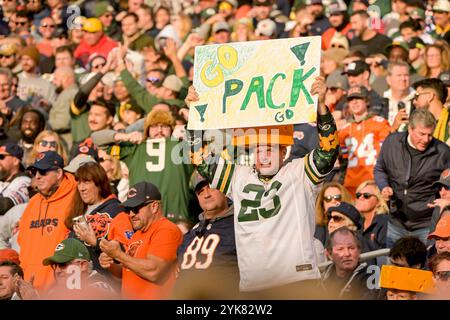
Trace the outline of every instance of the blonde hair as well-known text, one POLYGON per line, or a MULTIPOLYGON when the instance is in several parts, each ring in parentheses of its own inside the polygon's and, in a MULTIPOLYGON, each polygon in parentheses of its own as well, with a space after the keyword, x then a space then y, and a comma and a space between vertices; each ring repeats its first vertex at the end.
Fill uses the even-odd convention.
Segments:
POLYGON ((180 30, 176 30, 180 33, 178 35, 180 39, 184 40, 189 34, 191 32, 192 28, 192 22, 191 18, 187 15, 183 13, 179 13, 178 16, 181 22, 181 28, 180 30))
POLYGON ((352 197, 348 190, 341 184, 336 182, 330 182, 324 184, 317 197, 316 202, 315 210, 316 218, 316 224, 322 226, 326 226, 328 223, 328 218, 324 209, 324 204, 323 206, 324 199, 324 195, 326 190, 332 187, 339 189, 341 193, 342 197, 341 202, 345 202, 352 203, 352 197))
POLYGON ((119 180, 122 179, 122 173, 121 169, 120 160, 115 157, 108 154, 107 155, 109 160, 111 160, 113 164, 113 170, 110 177, 109 177, 111 181, 119 180))
POLYGON ((28 157, 24 161, 27 166, 32 164, 35 162, 37 154, 38 154, 37 149, 37 148, 42 140, 47 137, 54 137, 56 142, 57 142, 57 148, 56 152, 63 158, 65 166, 67 164, 68 156, 67 158, 67 153, 65 149, 62 144, 62 141, 58 134, 53 131, 49 130, 45 130, 41 132, 40 132, 38 136, 36 138, 34 142, 33 147, 28 157))
MULTIPOLYGON (((437 42, 435 43, 427 46, 425 50, 425 59, 429 51, 432 47, 440 51, 441 57, 441 61, 440 68, 441 72, 445 71, 450 69, 450 47, 445 43, 441 42, 437 42)), ((419 70, 418 73, 420 75, 427 78, 431 76, 431 69, 429 68, 427 63, 424 63, 419 70)))
POLYGON ((378 201, 377 206, 375 212, 375 214, 387 214, 389 211, 389 209, 386 202, 382 196, 382 195, 379 189, 374 180, 367 180, 363 182, 357 187, 356 192, 359 192, 364 188, 368 186, 373 186, 375 191, 374 194, 376 197, 378 201))
POLYGON ((245 25, 247 29, 247 41, 255 40, 254 29, 251 19, 247 18, 241 18, 234 23, 233 27, 233 31, 231 34, 231 41, 234 42, 238 41, 237 34, 236 32, 239 25, 245 25))

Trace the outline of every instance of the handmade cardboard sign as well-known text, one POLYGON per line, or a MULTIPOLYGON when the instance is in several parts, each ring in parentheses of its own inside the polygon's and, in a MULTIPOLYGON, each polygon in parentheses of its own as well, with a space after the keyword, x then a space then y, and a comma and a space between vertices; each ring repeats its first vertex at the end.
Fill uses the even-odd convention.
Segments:
POLYGON ((251 127, 273 125, 295 124, 315 121, 317 104, 317 97, 311 95, 310 90, 315 78, 320 74, 321 36, 244 42, 215 45, 209 45, 196 47, 194 67, 194 78, 193 82, 200 99, 190 105, 188 128, 200 130, 251 127))

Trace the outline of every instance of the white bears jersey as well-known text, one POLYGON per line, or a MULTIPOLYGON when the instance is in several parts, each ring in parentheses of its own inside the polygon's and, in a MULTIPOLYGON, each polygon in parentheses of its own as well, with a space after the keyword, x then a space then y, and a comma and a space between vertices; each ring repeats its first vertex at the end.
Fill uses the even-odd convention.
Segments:
POLYGON ((321 186, 320 182, 325 177, 319 173, 313 161, 312 152, 305 157, 285 164, 276 175, 267 183, 261 181, 252 167, 235 165, 221 159, 215 172, 211 187, 219 189, 233 199, 235 209, 234 213, 236 244, 240 274, 240 291, 256 291, 308 279, 321 279, 314 247, 315 214, 314 207, 317 194, 321 186))

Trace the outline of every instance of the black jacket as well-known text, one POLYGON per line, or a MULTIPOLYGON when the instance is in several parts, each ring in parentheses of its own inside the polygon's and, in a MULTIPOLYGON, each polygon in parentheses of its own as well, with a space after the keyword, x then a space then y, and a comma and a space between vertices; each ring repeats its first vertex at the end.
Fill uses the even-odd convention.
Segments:
POLYGON ((427 207, 427 204, 434 200, 437 187, 433 185, 439 178, 442 171, 448 167, 450 160, 450 148, 442 142, 433 138, 429 146, 417 159, 418 162, 417 171, 414 175, 411 174, 412 162, 412 158, 407 146, 407 132, 390 134, 385 140, 383 144, 374 169, 374 174, 376 183, 381 190, 385 187, 392 187, 394 194, 392 198, 391 215, 391 222, 410 231, 419 229, 429 227, 433 209, 427 207))
POLYGON ((371 225, 367 229, 362 232, 363 238, 375 244, 379 249, 386 248, 387 225, 388 219, 388 214, 379 214, 374 216, 371 225))
POLYGON ((322 276, 321 284, 327 293, 327 298, 335 299, 356 300, 375 300, 379 294, 377 289, 371 287, 367 284, 371 281, 372 271, 368 269, 368 263, 362 263, 356 267, 352 274, 345 278, 339 278, 336 273, 336 269, 334 264, 332 264, 327 268, 322 276))
MULTIPOLYGON (((121 205, 120 201, 113 196, 109 196, 106 200, 92 211, 87 219, 96 233, 98 239, 96 247, 86 245, 93 263, 94 269, 101 274, 105 274, 109 276, 109 272, 101 267, 99 261, 99 257, 101 253, 101 249, 99 247, 99 242, 102 238, 106 239, 110 230, 110 224, 115 217, 122 212, 124 212, 124 209, 121 205)), ((69 235, 69 238, 77 238, 74 231, 72 230, 69 235)), ((129 237, 131 238, 131 233, 129 237)))

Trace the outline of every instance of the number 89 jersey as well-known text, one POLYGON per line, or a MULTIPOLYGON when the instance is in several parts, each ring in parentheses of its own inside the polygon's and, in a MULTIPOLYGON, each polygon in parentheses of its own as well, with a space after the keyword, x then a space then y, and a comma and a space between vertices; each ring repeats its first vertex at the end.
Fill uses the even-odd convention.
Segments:
POLYGON ((209 290, 211 283, 218 288, 214 290, 226 295, 221 298, 235 298, 238 292, 239 280, 239 274, 236 249, 233 216, 233 207, 230 207, 228 212, 224 216, 208 221, 201 218, 199 223, 184 235, 183 241, 178 250, 178 255, 179 273, 174 291, 174 299, 198 298, 195 294, 200 290, 210 292, 207 294, 214 295, 209 290))
POLYGON ((348 159, 347 169, 345 175, 344 186, 354 195, 357 187, 364 181, 374 179, 373 171, 375 163, 381 148, 382 143, 389 134, 391 129, 387 120, 379 116, 375 116, 358 123, 348 123, 338 134, 342 157, 344 159, 348 159))
POLYGON ((201 270, 228 267, 235 268, 231 271, 238 273, 237 264, 237 259, 233 221, 233 208, 231 207, 227 215, 210 221, 200 220, 200 222, 184 235, 183 242, 178 250, 178 258, 181 272, 193 269, 201 270))

